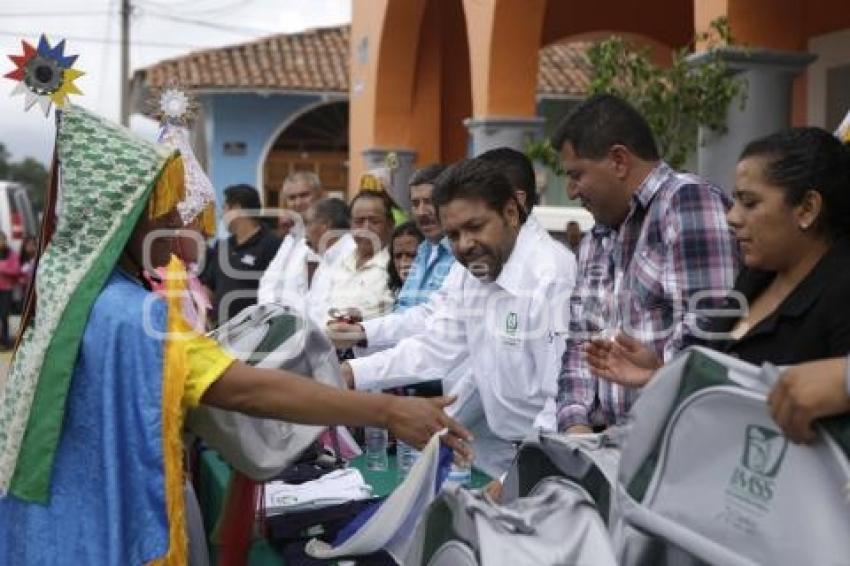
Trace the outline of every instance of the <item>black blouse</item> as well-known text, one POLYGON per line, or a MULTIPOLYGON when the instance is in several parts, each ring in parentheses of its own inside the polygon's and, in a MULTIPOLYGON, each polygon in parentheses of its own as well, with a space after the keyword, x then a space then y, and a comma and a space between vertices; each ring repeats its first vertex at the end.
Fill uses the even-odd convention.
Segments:
MULTIPOLYGON (((777 365, 790 365, 820 359, 847 355, 850 350, 850 242, 843 241, 833 245, 811 271, 774 311, 746 332, 740 339, 716 340, 706 345, 757 365, 767 361, 777 365)), ((736 280, 735 290, 744 295, 750 304, 764 291, 775 277, 775 273, 744 268, 736 280)), ((731 332, 741 317, 714 318, 710 324, 712 332, 731 332)), ((728 298, 726 307, 731 307, 739 302, 728 298)))

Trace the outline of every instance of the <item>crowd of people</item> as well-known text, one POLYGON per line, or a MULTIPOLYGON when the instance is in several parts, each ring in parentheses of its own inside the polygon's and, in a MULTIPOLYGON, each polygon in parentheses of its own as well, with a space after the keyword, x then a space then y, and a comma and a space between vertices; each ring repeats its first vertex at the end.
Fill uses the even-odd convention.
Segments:
MULTIPOLYGON (((662 161, 647 122, 631 106, 611 95, 588 99, 563 122, 555 137, 568 177, 568 193, 591 212, 597 224, 585 236, 576 222, 566 227, 567 247, 556 243, 531 214, 536 200, 533 168, 523 153, 503 147, 448 166, 432 164, 416 172, 409 181, 411 220, 395 224, 388 187, 366 183, 350 203, 324 197, 318 177, 296 173, 283 183, 282 198, 292 215, 285 221, 293 226, 281 244, 255 220, 244 230, 238 216, 229 224, 236 269, 246 265, 243 242, 253 242, 250 267, 263 273, 259 278, 238 280, 246 292, 259 285, 258 301, 300 305, 344 353, 343 375, 352 389, 383 390, 435 380, 459 399, 449 410, 479 436, 478 465, 496 477, 510 464, 514 446, 535 429, 586 432, 624 423, 639 392, 658 368, 690 345, 706 345, 753 363, 798 364, 850 353, 850 316, 841 308, 839 280, 848 250, 847 150, 830 134, 817 128, 797 128, 752 141, 740 156, 734 190, 726 191, 693 175, 676 171, 662 161)), ((235 199, 233 186, 225 191, 226 209, 259 209, 258 197, 235 199)), ((219 310, 223 291, 231 290, 225 277, 205 276, 219 310)), ((215 248, 206 273, 219 273, 215 248)), ((218 311, 219 321, 234 313, 218 311)))
MULTIPOLYGON (((752 141, 739 156, 734 187, 721 188, 694 175, 676 171, 664 162, 646 120, 630 105, 613 95, 599 95, 586 100, 566 117, 554 136, 567 174, 567 192, 592 214, 596 225, 584 236, 577 225, 568 229, 568 247, 555 240, 533 215, 537 199, 533 167, 524 153, 503 147, 452 164, 428 165, 409 178, 409 220, 379 175, 366 174, 350 202, 325 196, 317 176, 300 173, 287 177, 280 194, 287 211, 279 226, 267 227, 257 190, 245 184, 224 189, 223 222, 230 234, 209 248, 200 277, 212 304, 206 327, 219 326, 253 303, 278 303, 292 306, 327 333, 337 349, 348 392, 325 387, 288 372, 257 369, 235 361, 209 340, 197 335, 181 348, 186 386, 180 406, 203 404, 296 422, 387 426, 401 439, 420 446, 434 432, 448 426, 447 443, 467 454, 470 441, 476 465, 497 481, 509 467, 519 443, 537 430, 585 433, 623 424, 641 390, 659 369, 691 345, 707 346, 755 364, 767 362, 790 367, 769 396, 770 413, 792 440, 811 440, 814 419, 850 410, 850 313, 843 296, 850 283, 850 170, 850 152, 834 135, 817 128, 793 128, 752 141), (388 389, 434 381, 445 396, 429 400, 381 394, 388 389)), ((160 206, 158 215, 142 216, 122 250, 115 270, 81 328, 81 353, 66 359, 94 382, 117 370, 92 361, 103 346, 98 339, 104 328, 135 328, 129 317, 144 294, 140 243, 155 229, 176 226, 174 211, 160 206)), ((61 529, 55 515, 6 498, 0 504, 0 526, 14 528, 20 543, 39 529, 61 529)), ((75 477, 57 469, 55 509, 68 510, 79 498, 67 496, 75 477)), ((59 447, 65 460, 96 450, 115 452, 107 440, 86 448, 71 434, 59 447)), ((154 266, 175 269, 168 252, 179 252, 173 241, 153 259, 154 266)), ((169 355, 161 355, 153 374, 171 371, 169 355)), ((162 202, 166 197, 138 192, 137 202, 162 202)), ((70 406, 70 423, 83 418, 80 406, 70 406)), ((160 353, 161 344, 148 336, 147 351, 160 353)), ((45 348, 25 335, 24 348, 45 348)), ((0 475, 0 491, 8 491, 10 478, 0 475)), ((85 402, 103 402, 90 389, 85 402)), ((113 414, 114 424, 131 426, 113 414)))
POLYGON ((556 243, 531 214, 536 200, 533 168, 524 154, 504 147, 448 166, 432 165, 415 172, 408 183, 412 220, 394 226, 387 188, 362 190, 349 203, 323 198, 318 179, 297 191, 298 176, 286 180, 282 195, 304 229, 288 235, 261 277, 259 301, 302 305, 348 357, 342 373, 352 389, 381 390, 435 380, 459 399, 449 410, 481 437, 497 441, 477 452, 478 464, 496 477, 510 464, 513 447, 535 429, 587 432, 624 423, 634 401, 656 370, 690 345, 706 345, 756 364, 793 365, 850 353, 850 316, 839 299, 847 257, 850 165, 845 147, 834 136, 817 128, 796 128, 752 141, 742 153, 736 172, 736 186, 729 192, 694 175, 673 170, 661 158, 646 120, 623 100, 605 94, 586 101, 565 120, 555 136, 568 178, 568 194, 591 212, 597 224, 584 236, 577 224, 567 227, 567 247, 556 243))

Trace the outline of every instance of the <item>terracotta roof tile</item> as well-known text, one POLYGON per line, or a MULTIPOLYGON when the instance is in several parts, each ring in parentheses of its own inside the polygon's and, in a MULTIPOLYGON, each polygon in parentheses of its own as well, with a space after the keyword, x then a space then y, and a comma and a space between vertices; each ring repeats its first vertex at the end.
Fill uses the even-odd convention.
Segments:
MULTIPOLYGON (((350 26, 309 30, 301 33, 273 35, 247 43, 194 52, 181 57, 165 60, 136 72, 148 87, 160 87, 172 80, 186 88, 259 89, 342 92, 349 91, 349 68, 350 26)), ((589 86, 589 63, 585 53, 590 43, 574 42, 563 44, 554 44, 540 49, 538 76, 538 94, 558 96, 583 96, 589 86)))

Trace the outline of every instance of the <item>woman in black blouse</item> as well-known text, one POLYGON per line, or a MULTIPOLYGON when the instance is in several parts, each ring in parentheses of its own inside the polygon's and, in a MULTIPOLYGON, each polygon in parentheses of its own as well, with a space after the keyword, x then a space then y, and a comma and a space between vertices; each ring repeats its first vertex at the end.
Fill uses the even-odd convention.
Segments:
MULTIPOLYGON (((818 128, 794 128, 753 141, 745 148, 737 165, 734 204, 727 217, 738 241, 744 265, 726 307, 741 307, 739 316, 713 319, 703 326, 705 345, 731 354, 751 363, 798 364, 812 360, 846 355, 850 348, 850 151, 828 132, 818 128)), ((587 348, 588 361, 598 376, 629 386, 643 386, 663 362, 634 338, 621 334, 613 340, 593 340, 587 348)))

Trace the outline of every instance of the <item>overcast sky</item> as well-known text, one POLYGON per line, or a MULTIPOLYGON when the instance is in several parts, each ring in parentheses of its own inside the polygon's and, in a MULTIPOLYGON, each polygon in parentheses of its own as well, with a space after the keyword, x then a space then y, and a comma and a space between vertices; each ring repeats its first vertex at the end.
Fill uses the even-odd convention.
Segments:
MULTIPOLYGON (((20 39, 26 39, 35 46, 41 32, 46 33, 52 45, 65 36, 67 40, 66 54, 80 54, 74 67, 87 73, 75 82, 85 95, 71 97, 72 101, 117 121, 119 117, 120 29, 120 0, 29 0, 22 2, 0 0, 0 140, 16 159, 30 156, 47 163, 52 152, 54 135, 53 111, 48 119, 35 107, 25 114, 22 96, 10 97, 14 82, 1 76, 15 68, 5 55, 21 54, 20 39)), ((131 27, 131 69, 147 66, 160 60, 185 54, 197 49, 241 43, 269 34, 295 32, 314 27, 337 25, 350 22, 351 14, 350 0, 133 0, 134 12, 131 27)), ((147 137, 154 136, 155 126, 150 120, 137 116, 131 119, 131 127, 147 137)))

